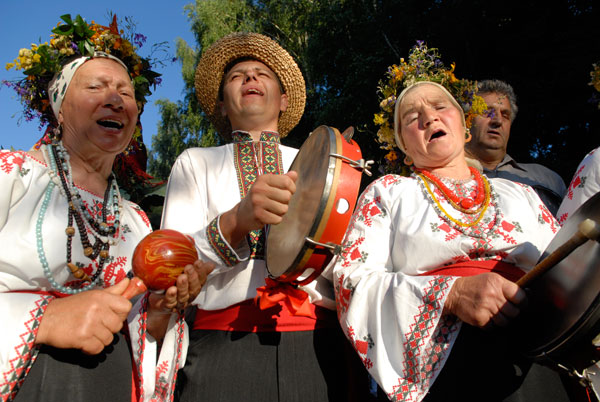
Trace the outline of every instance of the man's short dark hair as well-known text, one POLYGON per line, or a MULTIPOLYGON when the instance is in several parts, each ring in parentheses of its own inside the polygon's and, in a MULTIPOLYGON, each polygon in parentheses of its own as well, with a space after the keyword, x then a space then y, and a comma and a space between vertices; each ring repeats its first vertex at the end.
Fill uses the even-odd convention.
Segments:
POLYGON ((495 79, 491 79, 489 80, 483 80, 478 82, 478 93, 479 95, 491 93, 497 93, 505 96, 508 98, 511 109, 511 123, 515 120, 518 110, 517 103, 517 98, 515 93, 511 85, 503 81, 495 79))

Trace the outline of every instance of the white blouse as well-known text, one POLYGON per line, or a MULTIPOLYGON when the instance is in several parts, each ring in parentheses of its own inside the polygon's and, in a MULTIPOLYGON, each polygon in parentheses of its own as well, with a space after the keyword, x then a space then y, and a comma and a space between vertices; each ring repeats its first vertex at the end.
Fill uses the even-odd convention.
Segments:
MULTIPOLYGON (((560 227, 536 194, 530 187, 502 179, 491 179, 492 199, 481 220, 469 229, 457 223, 476 222, 478 215, 469 216, 453 209, 437 189, 433 190, 439 205, 432 201, 420 178, 387 175, 372 183, 361 196, 346 236, 343 253, 335 262, 333 273, 340 324, 366 367, 392 401, 420 401, 424 397, 446 361, 460 328, 460 321, 441 314, 445 301, 456 277, 427 274, 430 270, 455 263, 477 260, 497 260, 514 264, 525 271, 532 267, 560 227)), ((464 193, 472 192, 476 184, 472 181, 446 185, 464 193)))
MULTIPOLYGON (((207 310, 218 310, 255 297, 257 288, 265 285, 265 278, 269 275, 263 258, 250 258, 250 251, 247 244, 238 249, 232 248, 220 234, 217 222, 218 217, 241 201, 238 179, 239 169, 236 168, 234 143, 217 147, 188 149, 179 156, 172 168, 164 206, 161 227, 176 230, 190 235, 194 238, 201 260, 211 261, 217 265, 209 276, 207 282, 194 302, 199 308, 207 310), (209 238, 208 230, 211 226, 217 231, 216 235, 221 239, 220 249, 216 251, 214 239, 209 238)), ((308 293, 311 303, 321 305, 330 309, 335 309, 333 290, 327 275, 321 275, 316 280, 301 288, 308 293)), ((279 145, 283 171, 287 171, 298 151, 290 147, 279 145)))
POLYGON ((557 215, 559 221, 562 225, 568 217, 590 198, 600 191, 600 152, 598 147, 586 155, 579 165, 568 188, 567 193, 560 206, 557 215))
MULTIPOLYGON (((56 186, 51 193, 44 211, 43 206, 50 177, 46 163, 35 159, 27 153, 20 151, 12 152, 4 150, 0 152, 0 242, 2 249, 0 256, 0 316, 4 323, 0 338, 0 369, 2 373, 1 396, 15 395, 35 359, 38 349, 34 345, 37 329, 48 303, 55 297, 49 292, 56 292, 43 272, 39 250, 41 246, 53 278, 58 284, 76 286, 78 282, 66 266, 66 253, 67 201, 56 186), (37 220, 42 218, 41 244, 36 235, 37 220), (26 370, 15 370, 16 365, 23 365, 26 370)), ((136 204, 123 200, 120 215, 120 228, 116 243, 110 247, 108 259, 104 266, 98 286, 105 287, 112 286, 124 278, 131 269, 131 259, 135 246, 147 234, 151 232, 150 223, 146 215, 136 204)), ((133 344, 137 363, 144 366, 143 385, 153 388, 147 393, 154 394, 156 359, 151 353, 156 350, 154 339, 146 339, 144 312, 141 308, 142 297, 130 312, 130 332, 136 340, 133 344), (144 352, 144 346, 151 346, 144 352)), ((90 277, 97 267, 97 262, 91 262, 84 254, 77 230, 72 243, 72 261, 83 264, 83 268, 90 277)), ((101 213, 103 198, 79 188, 84 205, 93 217, 101 213)), ((177 363, 173 357, 161 354, 161 359, 166 360, 171 367, 177 363)), ((177 342, 172 334, 170 343, 182 345, 183 337, 177 342)), ((114 221, 115 217, 109 214, 108 222, 114 221)), ((168 379, 170 369, 164 372, 168 379)))

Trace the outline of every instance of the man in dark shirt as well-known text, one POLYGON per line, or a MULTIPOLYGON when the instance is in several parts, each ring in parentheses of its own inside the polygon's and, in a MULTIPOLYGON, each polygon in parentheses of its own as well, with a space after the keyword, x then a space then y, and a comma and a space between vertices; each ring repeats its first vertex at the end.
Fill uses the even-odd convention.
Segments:
POLYGON ((562 178, 555 172, 539 164, 527 163, 518 163, 507 154, 507 146, 510 134, 511 125, 515 118, 518 110, 514 90, 509 84, 499 80, 485 80, 478 83, 479 94, 486 102, 488 106, 488 111, 485 115, 475 117, 471 128, 472 140, 467 144, 466 149, 469 154, 480 161, 483 166, 485 174, 489 177, 498 177, 529 185, 535 190, 552 214, 555 215, 566 191, 566 187, 562 178))

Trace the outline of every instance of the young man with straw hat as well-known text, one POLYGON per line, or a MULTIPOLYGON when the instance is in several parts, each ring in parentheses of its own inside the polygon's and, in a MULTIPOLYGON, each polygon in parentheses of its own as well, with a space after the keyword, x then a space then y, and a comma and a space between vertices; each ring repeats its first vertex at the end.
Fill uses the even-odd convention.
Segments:
POLYGON ((298 150, 280 144, 280 140, 299 122, 305 106, 305 83, 301 71, 291 56, 273 40, 257 33, 234 33, 219 40, 205 51, 198 65, 195 80, 197 96, 201 106, 227 144, 221 147, 188 149, 180 155, 172 169, 164 207, 162 227, 175 229, 193 236, 201 259, 213 261, 216 265, 203 290, 194 303, 197 308, 192 328, 186 366, 180 373, 177 386, 181 401, 203 400, 242 401, 315 401, 348 400, 347 359, 354 356, 345 353, 345 340, 338 326, 331 283, 322 277, 303 287, 275 283, 268 278, 265 262, 265 224, 279 224, 295 191, 296 172, 286 172, 298 150), (262 310, 255 301, 259 297, 270 299, 272 307, 262 310))

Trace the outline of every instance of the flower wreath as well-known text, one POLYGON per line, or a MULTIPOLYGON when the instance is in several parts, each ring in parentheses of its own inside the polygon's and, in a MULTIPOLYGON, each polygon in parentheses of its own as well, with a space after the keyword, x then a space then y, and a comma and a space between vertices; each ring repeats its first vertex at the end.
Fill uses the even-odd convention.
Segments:
POLYGON ((384 157, 382 165, 383 173, 398 173, 402 171, 403 166, 402 162, 401 151, 397 149, 394 137, 394 109, 397 96, 406 88, 418 81, 432 81, 444 86, 455 98, 464 110, 467 127, 471 126, 473 118, 477 115, 483 114, 487 109, 487 105, 481 96, 476 95, 477 89, 477 82, 464 79, 458 79, 454 74, 455 65, 453 62, 450 68, 445 67, 436 48, 430 48, 422 41, 417 41, 416 45, 409 51, 408 61, 401 57, 399 65, 391 65, 386 72, 384 79, 380 80, 377 92, 379 101, 380 111, 374 115, 374 124, 379 127, 377 133, 377 141, 381 144, 380 148, 391 151, 384 157))
MULTIPOLYGON (((65 64, 75 57, 82 56, 92 56, 95 51, 101 51, 119 58, 127 67, 135 89, 135 96, 141 116, 147 97, 151 94, 151 90, 161 83, 160 74, 152 70, 154 65, 163 65, 166 58, 143 58, 135 52, 146 42, 146 36, 134 32, 135 24, 129 17, 125 17, 126 32, 119 29, 116 15, 112 13, 110 26, 99 25, 93 21, 88 25, 79 14, 72 20, 70 13, 59 17, 63 20, 52 31, 50 43, 32 44, 29 49, 25 48, 20 49, 18 56, 12 63, 7 63, 6 69, 23 70, 24 78, 16 81, 3 80, 2 83, 16 91, 24 108, 24 116, 27 121, 40 119, 40 128, 47 126, 44 136, 34 147, 38 148, 42 144, 51 141, 51 134, 58 124, 52 110, 48 95, 48 85, 56 73, 60 71, 65 64)), ((141 132, 141 124, 138 117, 137 126, 127 150, 116 157, 113 167, 121 188, 125 190, 131 198, 139 198, 145 187, 158 185, 152 182, 153 178, 145 172, 147 155, 141 132)), ((166 41, 152 46, 152 53, 161 52, 166 55, 166 41)))

